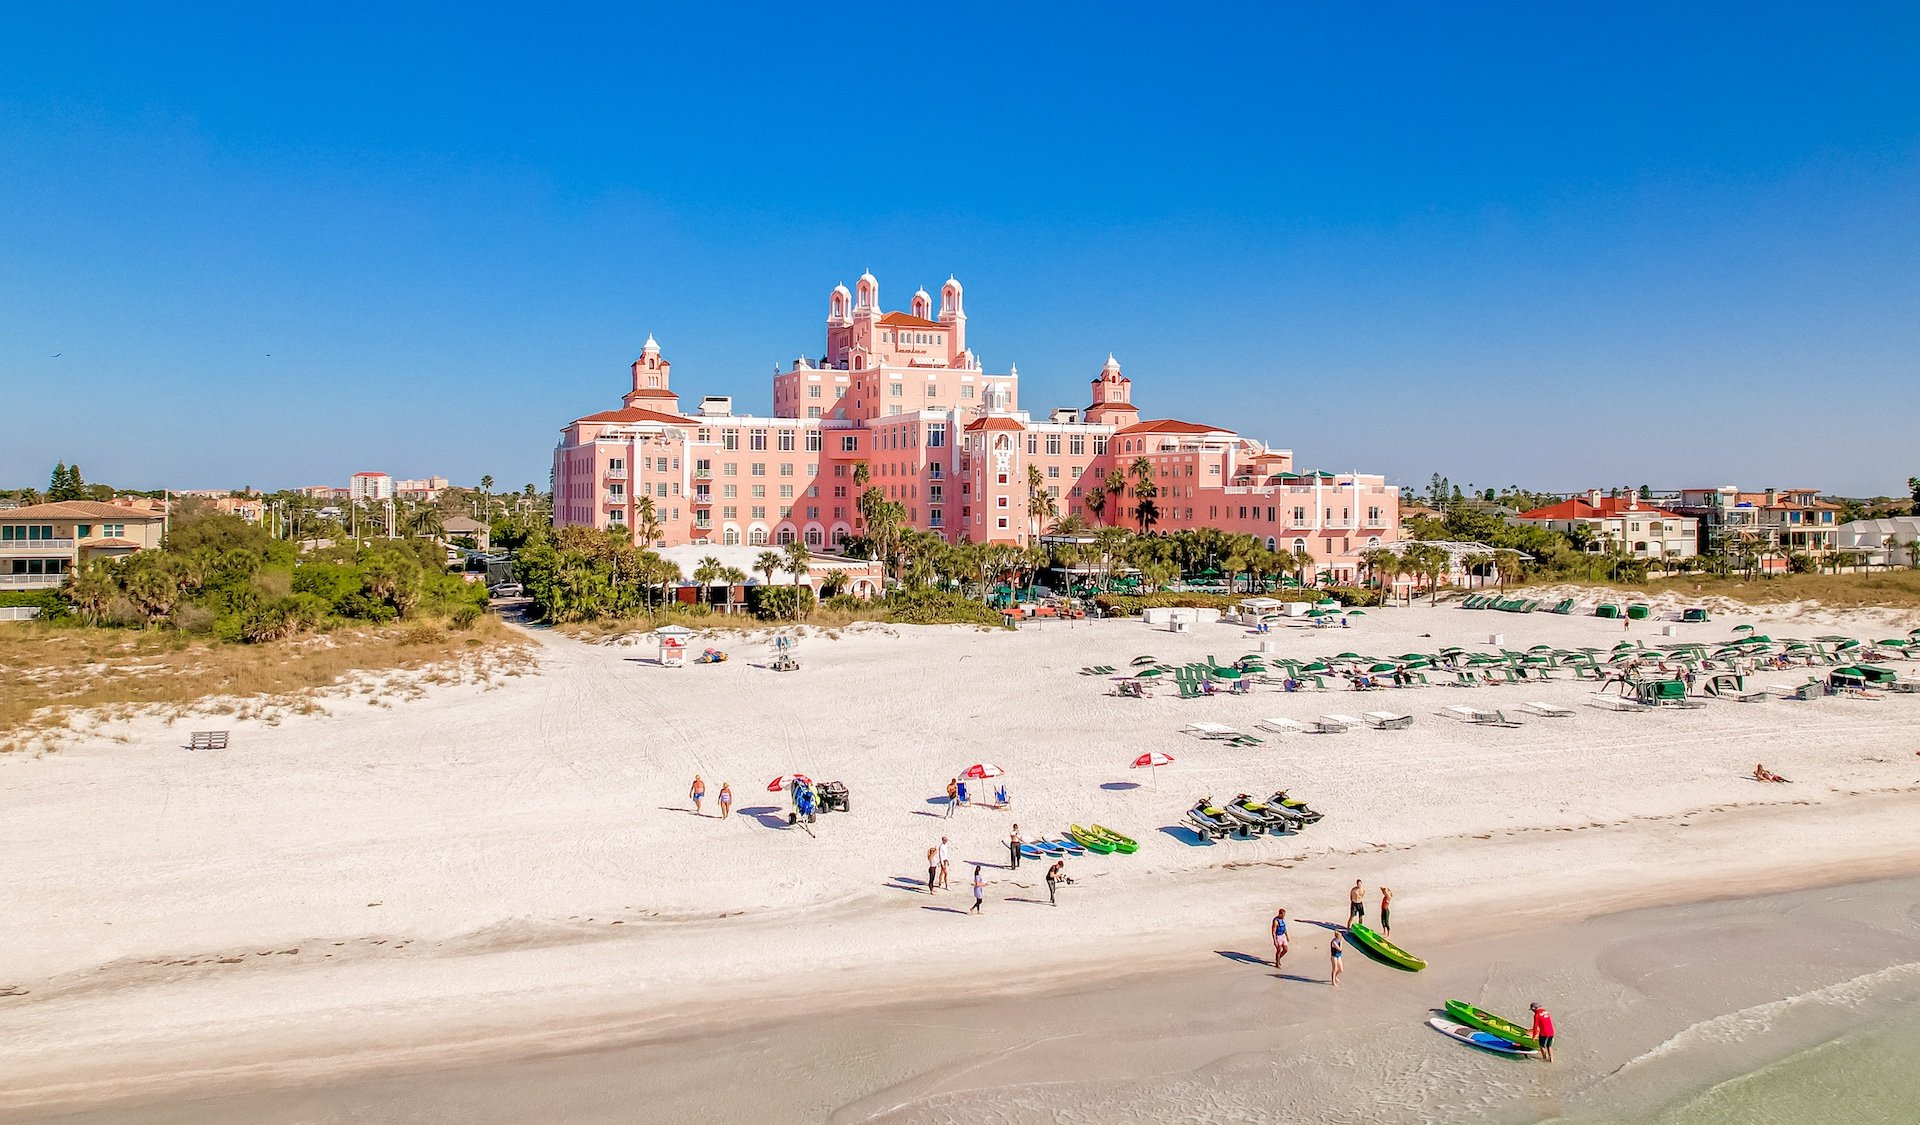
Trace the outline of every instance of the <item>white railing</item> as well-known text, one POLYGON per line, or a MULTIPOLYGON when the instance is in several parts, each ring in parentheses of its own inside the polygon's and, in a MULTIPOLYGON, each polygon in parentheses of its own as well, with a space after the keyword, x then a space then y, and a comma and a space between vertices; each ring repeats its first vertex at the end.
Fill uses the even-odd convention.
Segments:
POLYGON ((61 587, 66 577, 65 573, 59 574, 0 574, 0 588, 9 589, 49 589, 61 587))
POLYGON ((0 540, 0 554, 27 554, 56 553, 69 554, 76 548, 76 538, 43 538, 41 539, 22 539, 0 540))

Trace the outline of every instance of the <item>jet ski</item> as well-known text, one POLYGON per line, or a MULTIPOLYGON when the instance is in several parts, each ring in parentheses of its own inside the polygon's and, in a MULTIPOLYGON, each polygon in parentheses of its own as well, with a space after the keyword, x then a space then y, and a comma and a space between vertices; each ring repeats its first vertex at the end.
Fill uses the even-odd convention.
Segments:
POLYGON ((1279 809, 1304 824, 1311 824, 1320 821, 1324 814, 1311 808, 1304 802, 1290 798, 1286 790, 1280 790, 1271 796, 1266 803, 1279 809))
POLYGON ((1241 825, 1221 808, 1212 804, 1211 799, 1203 797, 1186 813, 1185 820, 1205 839, 1220 839, 1241 830, 1241 825))
POLYGON ((1275 821, 1266 815, 1256 813, 1231 802, 1218 808, 1237 823, 1241 832, 1247 835, 1264 834, 1274 827, 1275 821))
POLYGON ((1226 808, 1238 811, 1261 820, 1267 832, 1276 834, 1295 831, 1300 825, 1300 821, 1277 807, 1254 799, 1250 794, 1238 794, 1226 808))

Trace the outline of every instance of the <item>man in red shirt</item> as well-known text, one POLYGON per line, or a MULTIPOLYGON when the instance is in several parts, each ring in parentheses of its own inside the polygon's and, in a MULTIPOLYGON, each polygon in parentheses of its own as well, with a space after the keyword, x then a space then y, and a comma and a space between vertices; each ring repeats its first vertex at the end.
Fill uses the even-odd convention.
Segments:
POLYGON ((1554 1037, 1554 1024, 1550 1013, 1538 1003, 1529 1004, 1533 1017, 1531 1035, 1541 1044, 1541 1056, 1544 1061, 1552 1061, 1552 1048, 1554 1037))

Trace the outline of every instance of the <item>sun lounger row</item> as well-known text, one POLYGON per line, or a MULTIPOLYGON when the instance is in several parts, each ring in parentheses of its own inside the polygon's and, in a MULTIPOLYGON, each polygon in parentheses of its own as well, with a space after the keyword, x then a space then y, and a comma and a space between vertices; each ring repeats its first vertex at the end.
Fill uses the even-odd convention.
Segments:
POLYGON ((1273 733, 1321 733, 1330 734, 1345 733, 1364 726, 1370 726, 1378 730, 1391 730, 1406 729, 1412 725, 1413 716, 1385 711, 1369 711, 1358 717, 1341 713, 1328 713, 1306 723, 1284 717, 1271 717, 1262 719, 1255 725, 1260 729, 1273 733))

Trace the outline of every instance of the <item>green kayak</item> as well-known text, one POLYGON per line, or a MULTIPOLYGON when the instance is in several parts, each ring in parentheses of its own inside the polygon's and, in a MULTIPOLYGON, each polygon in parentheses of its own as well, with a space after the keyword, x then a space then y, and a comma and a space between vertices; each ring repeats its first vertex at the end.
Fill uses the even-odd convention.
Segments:
POLYGON ((1348 929, 1353 939, 1392 964, 1412 972, 1424 970, 1427 966, 1427 962, 1408 953, 1364 924, 1354 923, 1348 929))
POLYGON ((1497 1036, 1527 1050, 1539 1050, 1540 1044, 1524 1028, 1512 1022, 1459 1000, 1449 1000, 1444 1003, 1447 1013, 1458 1021, 1471 1027, 1497 1036))
POLYGON ((1124 854, 1132 854, 1138 850, 1138 843, 1131 838, 1095 823, 1092 827, 1092 831, 1111 843, 1116 850, 1124 854))
POLYGON ((1070 825, 1067 834, 1071 838, 1090 851, 1100 854, 1110 854, 1116 850, 1116 845, 1100 834, 1077 825, 1070 825))

